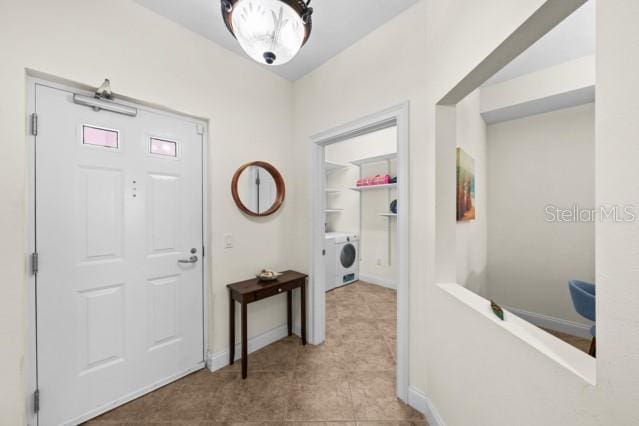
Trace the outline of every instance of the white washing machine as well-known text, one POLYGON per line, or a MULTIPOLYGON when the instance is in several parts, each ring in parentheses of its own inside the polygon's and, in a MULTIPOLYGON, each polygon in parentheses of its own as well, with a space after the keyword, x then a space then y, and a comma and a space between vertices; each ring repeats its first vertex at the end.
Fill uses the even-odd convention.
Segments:
POLYGON ((325 234, 326 250, 325 264, 326 270, 326 292, 337 287, 351 283, 359 279, 359 235, 355 233, 330 232, 325 234))
POLYGON ((336 251, 335 238, 337 237, 337 233, 333 232, 329 232, 325 234, 325 243, 324 247, 325 253, 324 259, 325 267, 325 291, 329 291, 336 287, 337 279, 337 272, 336 251))

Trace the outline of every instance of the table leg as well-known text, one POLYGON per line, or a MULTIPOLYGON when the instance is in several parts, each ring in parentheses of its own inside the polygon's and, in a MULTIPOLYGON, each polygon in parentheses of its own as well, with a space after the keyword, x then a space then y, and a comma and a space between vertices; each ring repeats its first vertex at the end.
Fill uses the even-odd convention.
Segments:
POLYGON ((242 303, 241 306, 241 334, 242 334, 241 338, 242 342, 242 360, 241 364, 242 370, 242 378, 246 380, 247 374, 247 357, 248 359, 247 352, 247 303, 242 303))
POLYGON ((288 332, 288 336, 292 336, 292 290, 288 290, 290 291, 287 291, 287 318, 288 332))
POLYGON ((305 281, 300 288, 301 290, 301 324, 302 344, 305 345, 307 344, 306 336, 306 284, 305 281))
POLYGON ((229 290, 229 362, 231 365, 234 364, 235 348, 235 302, 231 295, 229 290))

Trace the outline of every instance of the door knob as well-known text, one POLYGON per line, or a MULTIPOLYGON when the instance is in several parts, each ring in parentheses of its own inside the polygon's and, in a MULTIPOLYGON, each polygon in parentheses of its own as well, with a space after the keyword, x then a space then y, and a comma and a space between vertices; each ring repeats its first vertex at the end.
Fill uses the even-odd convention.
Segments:
POLYGON ((195 263, 198 261, 198 257, 194 255, 193 255, 188 259, 180 259, 179 258, 178 263, 195 263))

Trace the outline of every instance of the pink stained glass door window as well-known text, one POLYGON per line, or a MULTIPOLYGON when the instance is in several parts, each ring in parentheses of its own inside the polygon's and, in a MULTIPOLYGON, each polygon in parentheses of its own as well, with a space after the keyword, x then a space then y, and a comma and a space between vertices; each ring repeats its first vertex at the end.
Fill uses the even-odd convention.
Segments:
POLYGON ((119 148, 119 133, 118 131, 83 125, 83 144, 88 145, 105 147, 106 148, 119 148))
POLYGON ((177 157, 177 142, 155 138, 151 138, 150 143, 150 153, 155 155, 159 155, 173 157, 177 157))

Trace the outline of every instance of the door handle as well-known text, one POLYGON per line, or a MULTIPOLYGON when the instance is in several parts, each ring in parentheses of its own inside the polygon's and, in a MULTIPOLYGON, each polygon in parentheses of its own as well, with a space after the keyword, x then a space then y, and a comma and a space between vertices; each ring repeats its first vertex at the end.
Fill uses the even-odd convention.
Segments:
POLYGON ((179 258, 178 263, 184 263, 182 264, 189 263, 196 263, 198 260, 198 256, 194 255, 193 255, 188 259, 180 259, 179 258))

